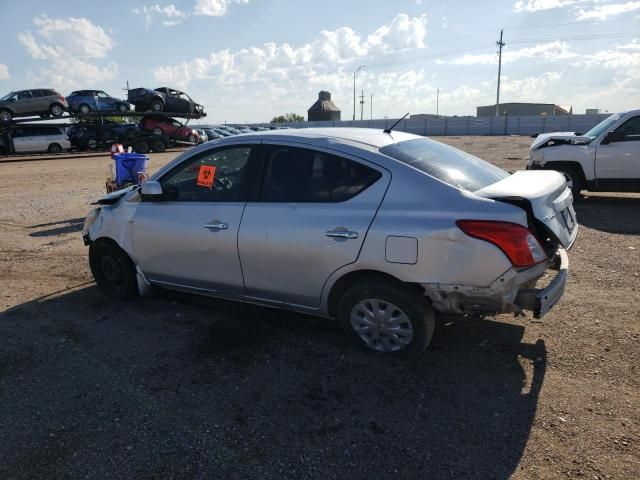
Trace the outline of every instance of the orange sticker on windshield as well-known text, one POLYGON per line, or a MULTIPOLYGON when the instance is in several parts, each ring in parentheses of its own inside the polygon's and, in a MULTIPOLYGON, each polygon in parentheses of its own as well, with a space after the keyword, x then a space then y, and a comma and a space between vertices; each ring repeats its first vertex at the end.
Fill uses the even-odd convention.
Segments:
POLYGON ((214 166, 201 165, 199 171, 197 179, 197 186, 207 187, 208 188, 212 188, 214 182, 216 167, 214 166))

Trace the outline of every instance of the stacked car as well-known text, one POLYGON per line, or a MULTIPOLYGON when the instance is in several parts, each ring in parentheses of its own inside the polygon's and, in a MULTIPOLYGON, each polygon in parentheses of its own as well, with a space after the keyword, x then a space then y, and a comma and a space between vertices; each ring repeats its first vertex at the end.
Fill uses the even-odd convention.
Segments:
POLYGON ((88 150, 109 148, 112 143, 121 143, 133 147, 137 152, 160 151, 179 143, 188 144, 202 143, 209 136, 186 125, 191 118, 201 118, 206 115, 203 106, 194 101, 185 93, 169 87, 161 87, 156 89, 138 88, 128 90, 127 100, 111 96, 103 90, 87 89, 73 91, 66 98, 54 89, 43 88, 15 91, 9 93, 0 99, 0 153, 45 151, 54 152, 71 149, 88 150), (16 128, 34 120, 25 118, 35 116, 65 118, 74 117, 74 123, 50 125, 40 124, 22 128, 16 128), (64 137, 64 141, 47 142, 46 138, 52 136, 56 128, 56 135, 64 137), (140 121, 123 123, 126 118, 139 117, 140 121), (177 121, 175 117, 187 119, 184 123, 177 121), (38 141, 26 139, 38 136, 38 141), (68 117, 63 117, 66 112, 70 113, 68 117))

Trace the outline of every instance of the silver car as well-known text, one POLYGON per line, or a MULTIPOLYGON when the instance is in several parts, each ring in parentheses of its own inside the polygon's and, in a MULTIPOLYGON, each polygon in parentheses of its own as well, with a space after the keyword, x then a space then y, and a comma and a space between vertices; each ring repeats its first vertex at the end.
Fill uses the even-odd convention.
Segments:
POLYGON ((96 284, 115 300, 148 294, 155 286, 227 298, 337 318, 351 339, 374 350, 402 355, 417 355, 428 346, 434 331, 434 311, 461 314, 490 314, 528 310, 540 318, 558 301, 564 291, 568 270, 567 250, 573 243, 578 231, 571 193, 562 175, 552 171, 521 171, 511 175, 469 154, 421 136, 370 129, 314 128, 253 133, 223 139, 185 151, 139 187, 112 193, 97 202, 101 206, 88 214, 83 231, 96 284), (552 281, 541 289, 535 284, 548 268, 556 270, 552 281))

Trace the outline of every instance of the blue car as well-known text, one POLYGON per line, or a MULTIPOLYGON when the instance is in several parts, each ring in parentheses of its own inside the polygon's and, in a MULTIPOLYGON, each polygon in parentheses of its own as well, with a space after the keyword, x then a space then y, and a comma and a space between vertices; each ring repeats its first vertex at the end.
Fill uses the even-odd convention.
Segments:
POLYGON ((129 112, 129 104, 123 100, 109 96, 106 92, 99 90, 80 90, 73 92, 66 97, 69 107, 69 111, 76 113, 87 114, 91 112, 104 111, 123 113, 129 112))

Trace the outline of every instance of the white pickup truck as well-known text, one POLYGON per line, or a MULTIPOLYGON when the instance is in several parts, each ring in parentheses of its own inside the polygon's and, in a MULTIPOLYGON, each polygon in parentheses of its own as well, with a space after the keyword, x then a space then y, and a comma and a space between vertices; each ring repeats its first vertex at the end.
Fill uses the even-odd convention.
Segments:
POLYGON ((582 135, 571 132, 548 133, 538 135, 531 145, 527 169, 544 169, 555 170, 563 173, 575 197, 578 198, 581 190, 598 191, 640 192, 640 110, 633 110, 612 115, 582 135))

